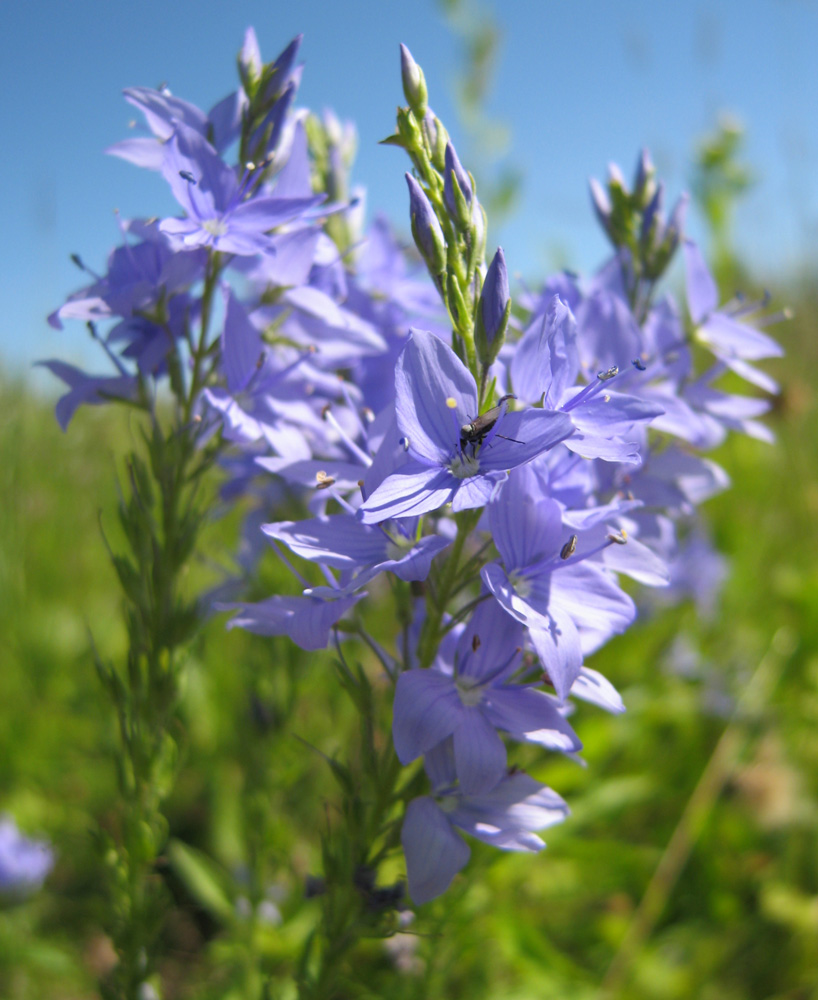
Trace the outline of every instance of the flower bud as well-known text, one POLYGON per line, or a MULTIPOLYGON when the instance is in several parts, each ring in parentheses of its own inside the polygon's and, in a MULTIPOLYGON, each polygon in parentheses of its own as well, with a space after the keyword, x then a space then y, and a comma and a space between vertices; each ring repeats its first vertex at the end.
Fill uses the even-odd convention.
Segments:
POLYGON ((461 165, 453 146, 450 141, 446 147, 444 173, 444 200, 448 213, 457 226, 464 231, 470 229, 472 222, 471 204, 473 197, 473 190, 470 177, 461 165))
POLYGON ((643 254, 648 255, 655 246, 662 240, 664 233, 664 219, 662 213, 664 198, 664 183, 660 182, 656 188, 655 192, 643 212, 640 233, 640 239, 643 254))
POLYGON ((685 217, 689 198, 684 192, 677 201, 667 223, 662 232, 655 237, 655 248, 653 256, 653 267, 656 277, 660 276, 669 264, 676 250, 683 235, 685 217))
POLYGON ((408 171, 405 175, 410 194, 410 214, 412 234, 416 245, 433 275, 440 275, 445 271, 446 259, 446 245, 441 228, 428 197, 414 177, 408 171))
POLYGON ((611 227, 610 223, 612 208, 610 200, 607 193, 600 183, 596 178, 589 178, 589 186, 593 208, 600 223, 608 236, 611 237, 611 227))
POLYGON ((619 190, 625 194, 629 194, 627 186, 620 168, 617 164, 612 162, 608 164, 608 188, 612 195, 615 190, 619 190))
POLYGON ((430 108, 423 119, 423 128, 427 138, 431 161, 436 169, 442 173, 445 169, 445 154, 449 139, 448 133, 442 123, 430 108))
POLYGON ((242 47, 238 57, 238 69, 243 88, 248 95, 252 97, 257 83, 261 75, 263 66, 257 37, 253 28, 249 27, 246 31, 242 47))
POLYGON ((654 196, 654 182, 655 168, 648 150, 644 148, 640 154, 634 177, 634 196, 642 205, 646 205, 654 196))
POLYGON ((418 120, 422 120, 428 109, 428 92, 423 72, 419 65, 415 61, 407 47, 401 43, 400 47, 401 55, 401 70, 403 90, 408 104, 418 120))
POLYGON ((489 266, 483 285, 477 313, 475 331, 475 340, 478 356, 483 366, 487 368, 496 358, 503 343, 511 308, 511 302, 506 264, 502 248, 498 248, 489 266))

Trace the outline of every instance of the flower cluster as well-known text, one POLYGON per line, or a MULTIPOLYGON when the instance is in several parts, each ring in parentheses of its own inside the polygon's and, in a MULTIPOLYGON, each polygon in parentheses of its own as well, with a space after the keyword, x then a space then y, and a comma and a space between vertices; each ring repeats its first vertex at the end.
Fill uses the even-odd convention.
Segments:
POLYGON ((407 178, 412 235, 429 276, 422 275, 381 220, 361 233, 359 200, 349 198, 350 129, 295 109, 298 39, 266 66, 249 31, 240 56, 241 87, 207 114, 164 91, 128 90, 125 97, 143 113, 150 135, 118 144, 110 152, 163 175, 180 206, 181 217, 122 223, 124 244, 111 255, 107 272, 71 298, 50 320, 85 319, 115 365, 115 373, 91 377, 54 360, 46 364, 70 386, 57 411, 64 427, 79 404, 123 400, 148 408, 163 376, 208 436, 217 434, 230 478, 225 497, 254 496, 259 510, 247 523, 254 558, 265 538, 298 579, 292 593, 218 605, 235 612, 230 624, 264 635, 286 635, 307 651, 347 636, 365 639, 394 685, 393 741, 401 765, 424 759, 430 791, 407 802, 402 835, 411 897, 420 904, 442 893, 470 856, 459 830, 504 850, 537 851, 545 845, 536 832, 564 818, 568 808, 559 795, 508 763, 510 741, 576 756, 583 747, 569 720, 575 698, 617 714, 625 708, 613 685, 585 662, 593 652, 633 623, 637 611, 620 578, 665 587, 697 505, 728 485, 725 472, 703 455, 733 430, 767 439, 764 400, 718 387, 727 371, 768 392, 776 386, 754 363, 780 354, 753 305, 740 300, 719 308, 716 286, 695 243, 684 237, 685 198, 665 218, 663 188, 644 153, 630 189, 614 167, 607 188, 592 182, 593 205, 614 249, 610 259, 589 282, 563 272, 512 300, 502 248, 486 264, 487 220, 473 180, 429 104, 422 70, 402 48, 405 106, 387 143, 405 149, 413 167, 407 178), (397 629, 390 649, 370 635, 367 595, 384 575, 393 578, 397 629), (680 247, 687 275, 687 315, 657 285, 680 247), (302 498, 306 516, 298 521, 269 519, 282 495, 302 498))

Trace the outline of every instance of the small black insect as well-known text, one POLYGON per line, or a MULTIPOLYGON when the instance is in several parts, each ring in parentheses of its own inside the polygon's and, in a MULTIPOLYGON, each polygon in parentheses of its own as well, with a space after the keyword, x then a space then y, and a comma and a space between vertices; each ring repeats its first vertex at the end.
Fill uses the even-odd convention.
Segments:
MULTIPOLYGON (((477 417, 470 423, 463 424, 460 429, 460 447, 462 452, 469 443, 473 446, 480 445, 495 425, 501 414, 503 405, 507 400, 517 398, 512 394, 502 396, 497 405, 477 417)), ((519 443, 516 439, 506 437, 498 433, 496 436, 519 443)))

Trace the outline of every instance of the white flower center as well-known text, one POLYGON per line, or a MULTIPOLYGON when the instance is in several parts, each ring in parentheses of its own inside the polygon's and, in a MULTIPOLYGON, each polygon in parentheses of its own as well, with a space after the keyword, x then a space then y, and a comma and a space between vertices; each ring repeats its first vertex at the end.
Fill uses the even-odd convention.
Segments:
POLYGON ((201 226, 210 234, 215 237, 223 235, 227 232, 227 225, 222 219, 215 218, 204 221, 201 226))
POLYGON ((472 477, 479 472, 479 459, 475 456, 470 456, 464 453, 458 452, 451 461, 449 465, 450 472, 458 479, 464 479, 472 477))
POLYGON ((412 540, 401 536, 398 539, 392 538, 387 545, 386 554, 387 559, 397 561, 403 558, 409 550, 411 550, 414 544, 412 540))
POLYGON ((468 678, 459 678, 456 683, 456 688, 462 704, 466 707, 474 707, 480 704, 483 698, 483 688, 479 683, 468 678))
POLYGON ((529 597, 531 590, 531 584, 529 578, 525 575, 517 571, 513 571, 508 577, 510 584, 517 594, 524 599, 529 597))

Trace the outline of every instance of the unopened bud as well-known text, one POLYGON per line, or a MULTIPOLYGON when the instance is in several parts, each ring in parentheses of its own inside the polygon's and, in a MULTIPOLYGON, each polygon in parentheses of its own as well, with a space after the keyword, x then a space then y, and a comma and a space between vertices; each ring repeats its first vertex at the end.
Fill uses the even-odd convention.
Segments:
POLYGON ((448 132, 434 113, 429 108, 423 120, 423 128, 426 134, 431 161, 436 169, 442 173, 445 169, 445 158, 446 148, 449 142, 448 132))
POLYGON ((596 178, 589 178, 589 186, 593 208, 600 223, 608 236, 611 236, 611 227, 610 223, 612 208, 608 194, 596 178))
POLYGON ((664 183, 659 183, 652 198, 651 198, 643 212, 640 237, 643 249, 643 253, 648 254, 662 239, 664 235, 664 220, 662 214, 664 199, 664 183))
POLYGON ((446 146, 445 155, 444 178, 444 201, 449 215, 463 232, 471 228, 472 220, 471 203, 474 195, 471 179, 460 163, 453 146, 450 141, 446 146))
POLYGON ((401 70, 403 90, 409 106, 419 120, 423 119, 428 109, 428 92, 423 72, 419 65, 415 61, 407 47, 402 43, 400 47, 401 57, 401 70))
POLYGON ((415 243, 433 275, 440 275, 445 271, 446 259, 446 244, 441 228, 429 199, 415 178, 408 171, 405 176, 409 190, 410 200, 410 215, 412 232, 415 243))
POLYGON ((649 152, 645 147, 641 152, 638 160, 634 178, 634 195, 643 205, 650 201, 654 193, 653 179, 655 174, 655 168, 649 152))
POLYGON ((493 363, 503 343, 511 309, 507 269, 502 248, 498 248, 488 269, 483 285, 476 319, 475 340, 479 359, 485 368, 493 363))
POLYGON ((612 162, 608 164, 608 187, 610 191, 618 189, 627 194, 629 193, 624 177, 618 165, 612 162))

